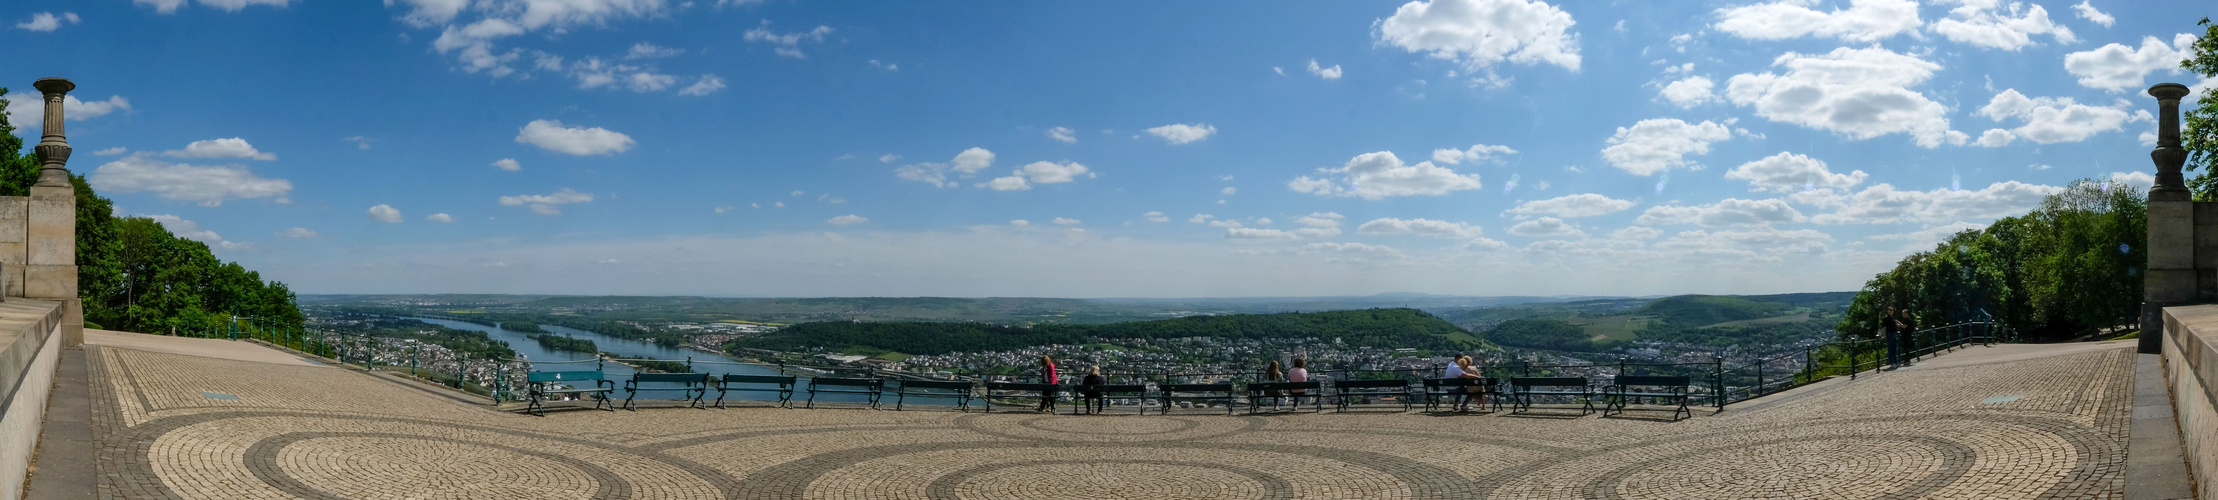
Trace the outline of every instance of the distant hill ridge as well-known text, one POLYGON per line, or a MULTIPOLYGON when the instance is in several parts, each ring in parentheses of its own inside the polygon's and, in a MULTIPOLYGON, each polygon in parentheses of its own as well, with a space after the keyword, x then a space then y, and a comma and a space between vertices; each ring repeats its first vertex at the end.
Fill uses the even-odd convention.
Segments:
POLYGON ((1257 339, 1264 338, 1313 337, 1328 341, 1338 340, 1350 345, 1389 348, 1409 347, 1444 350, 1483 348, 1491 346, 1461 328, 1423 311, 1403 307, 1306 313, 1288 313, 1197 316, 1160 320, 1087 325, 1069 324, 1044 324, 1025 327, 976 322, 814 322, 793 325, 765 336, 735 340, 725 349, 758 348, 793 352, 816 346, 836 350, 875 350, 919 354, 939 354, 951 352, 1005 351, 1050 344, 1082 344, 1102 339, 1123 338, 1158 339, 1194 337, 1257 339))

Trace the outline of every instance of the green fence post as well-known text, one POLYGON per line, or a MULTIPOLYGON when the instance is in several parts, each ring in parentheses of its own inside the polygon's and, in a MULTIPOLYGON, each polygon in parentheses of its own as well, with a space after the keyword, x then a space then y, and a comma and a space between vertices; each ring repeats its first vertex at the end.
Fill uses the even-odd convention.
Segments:
POLYGON ((458 389, 462 389, 464 384, 464 379, 465 375, 464 364, 466 357, 460 353, 456 353, 455 357, 457 365, 457 370, 455 374, 456 381, 454 386, 458 389))
POLYGON ((1714 399, 1717 410, 1721 411, 1725 405, 1726 397, 1724 393, 1724 386, 1722 366, 1722 355, 1713 356, 1713 363, 1714 399))
POLYGON ((413 347, 410 352, 411 356, 410 375, 415 377, 417 374, 417 370, 420 360, 420 347, 413 347))
POLYGON ((1812 349, 1805 347, 1805 366, 1803 370, 1803 375, 1801 384, 1808 384, 1814 382, 1814 357, 1812 349))

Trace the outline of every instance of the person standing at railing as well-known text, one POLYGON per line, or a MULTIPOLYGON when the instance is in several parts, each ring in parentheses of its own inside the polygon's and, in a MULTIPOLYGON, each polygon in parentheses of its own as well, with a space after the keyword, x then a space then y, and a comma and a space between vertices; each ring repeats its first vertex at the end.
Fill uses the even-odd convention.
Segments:
MULTIPOLYGON (((1056 367, 1051 357, 1043 355, 1040 359, 1043 383, 1052 386, 1059 382, 1056 367)), ((1041 400, 1037 412, 1042 413, 1051 413, 1054 397, 1057 391, 1051 387, 1042 391, 1041 400)))
POLYGON ((1903 335, 1907 334, 1906 328, 1907 324, 1900 319, 1898 311, 1890 306, 1882 320, 1882 335, 1886 350, 1886 364, 1895 368, 1900 368, 1902 364, 1903 335))
MULTIPOLYGON (((1310 380, 1309 372, 1306 368, 1306 361, 1302 358, 1294 358, 1292 361, 1293 368, 1286 373, 1286 380, 1289 382, 1306 382, 1310 380)), ((1301 405, 1306 391, 1302 389, 1295 389, 1291 391, 1293 405, 1297 410, 1301 405)))

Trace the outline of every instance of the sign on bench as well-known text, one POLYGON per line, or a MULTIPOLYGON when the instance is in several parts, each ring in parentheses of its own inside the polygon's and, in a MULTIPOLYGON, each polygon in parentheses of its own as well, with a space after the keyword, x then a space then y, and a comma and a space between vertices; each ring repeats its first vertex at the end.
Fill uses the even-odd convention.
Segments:
POLYGON ((1106 412, 1107 400, 1121 395, 1128 397, 1144 399, 1147 391, 1147 386, 1139 384, 1106 384, 1104 385, 1079 385, 1074 387, 1074 391, 1084 400, 1082 405, 1079 409, 1074 409, 1073 414, 1078 414, 1080 409, 1090 413, 1095 412, 1106 412), (1097 402, 1101 403, 1097 411, 1093 404, 1097 402))
POLYGON ((1427 400, 1427 411, 1437 411, 1443 399, 1453 402, 1462 397, 1462 406, 1468 406, 1468 397, 1482 397, 1482 404, 1491 402, 1492 411, 1499 411, 1503 403, 1498 388, 1499 378, 1429 378, 1423 380, 1424 393, 1427 400))
POLYGON ((628 410, 636 411, 634 400, 640 391, 682 391, 689 402, 688 407, 699 408, 707 389, 708 375, 696 373, 634 373, 633 377, 625 383, 624 389, 628 392, 624 407, 628 410), (644 384, 656 384, 660 386, 648 386, 644 384))
POLYGON ((1353 400, 1358 397, 1374 397, 1393 396, 1400 400, 1404 406, 1403 412, 1410 410, 1412 396, 1409 382, 1401 379, 1386 379, 1382 380, 1334 380, 1333 384, 1337 405, 1337 411, 1345 412, 1354 404, 1353 400))
POLYGON ((1671 410, 1674 421, 1680 419, 1682 414, 1691 418, 1691 411, 1688 406, 1691 378, 1683 376, 1629 376, 1621 375, 1614 378, 1612 385, 1605 387, 1604 394, 1607 401, 1603 411, 1604 417, 1624 413, 1630 400, 1636 398, 1661 399, 1668 406, 1676 404, 1671 410))
POLYGON ((614 410, 606 407, 610 403, 608 393, 614 390, 614 383, 607 380, 601 371, 563 371, 559 372, 530 372, 527 376, 527 391, 529 403, 526 411, 544 417, 545 401, 552 396, 573 394, 589 396, 596 400, 595 409, 614 410), (589 381, 594 384, 590 387, 582 387, 578 385, 589 381), (552 388, 558 384, 568 388, 552 388))
POLYGON ((725 408, 725 400, 727 392, 771 392, 777 394, 777 403, 779 407, 790 408, 790 401, 795 389, 797 376, 774 376, 725 374, 717 385, 719 396, 715 403, 715 407, 721 409, 725 408))
POLYGON ((1174 401, 1183 401, 1222 404, 1226 409, 1226 414, 1230 415, 1233 410, 1233 385, 1228 383, 1221 384, 1158 384, 1159 414, 1167 414, 1174 401))
POLYGON ((948 381, 902 380, 897 390, 897 411, 902 410, 905 397, 913 395, 921 397, 946 398, 956 399, 956 408, 967 413, 974 385, 971 381, 948 381))
POLYGON ((1515 407, 1512 413, 1520 413, 1531 409, 1536 398, 1540 396, 1565 396, 1578 398, 1582 405, 1582 416, 1593 413, 1594 409, 1592 404, 1595 394, 1585 377, 1515 377, 1510 379, 1515 399, 1515 407))
POLYGON ((986 410, 991 413, 995 398, 1028 398, 1038 400, 1047 409, 1052 411, 1055 405, 1055 400, 1060 398, 1062 391, 1062 386, 1055 384, 1033 383, 987 382, 985 396, 987 404, 986 410))
POLYGON ((883 379, 875 378, 851 378, 817 377, 810 380, 807 408, 813 409, 813 402, 818 393, 849 394, 867 395, 867 407, 877 410, 883 387, 883 379))
MULTIPOLYGON (((1298 398, 1302 396, 1322 396, 1321 382, 1315 381, 1306 382, 1264 382, 1247 384, 1246 389, 1250 404, 1250 412, 1254 413, 1258 411, 1261 399, 1272 399, 1275 406, 1280 397, 1293 397, 1297 398, 1294 409, 1298 410, 1299 404, 1298 398), (1305 393, 1294 393, 1298 390, 1305 393)), ((1316 412, 1322 412, 1321 398, 1317 398, 1316 405, 1316 412)))

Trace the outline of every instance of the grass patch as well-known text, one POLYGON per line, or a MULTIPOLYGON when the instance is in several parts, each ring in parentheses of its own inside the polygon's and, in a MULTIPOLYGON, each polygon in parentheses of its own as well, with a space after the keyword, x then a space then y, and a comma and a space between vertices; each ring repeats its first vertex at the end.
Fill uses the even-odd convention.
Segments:
POLYGON ((2102 339, 2108 341, 2117 340, 2138 339, 2140 332, 2137 330, 2123 334, 2102 339))
POLYGON ((1748 326, 1759 326, 1803 322, 1810 320, 1810 312, 1805 310, 1799 313, 1763 318, 1722 322, 1704 326, 1703 328, 1714 328, 1748 326))
POLYGON ((1637 337, 1636 333, 1653 321, 1654 317, 1644 316, 1620 315, 1591 318, 1570 318, 1565 321, 1580 328, 1596 340, 1630 341, 1637 337))
POLYGON ((872 356, 872 357, 892 362, 901 362, 913 356, 913 355, 897 352, 889 351, 872 356))

